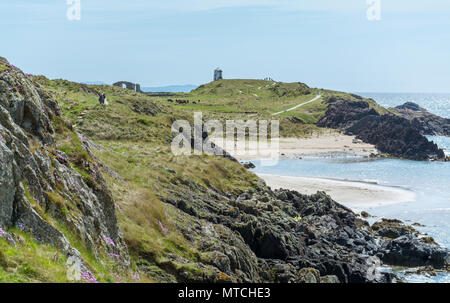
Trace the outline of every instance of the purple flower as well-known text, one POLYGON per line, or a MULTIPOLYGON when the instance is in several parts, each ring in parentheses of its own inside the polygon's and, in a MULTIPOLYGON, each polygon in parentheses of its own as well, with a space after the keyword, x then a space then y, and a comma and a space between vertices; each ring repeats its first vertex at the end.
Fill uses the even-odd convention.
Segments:
POLYGON ((121 277, 116 273, 111 273, 111 275, 115 277, 116 281, 120 281, 121 279, 121 277))
POLYGON ((169 231, 168 228, 164 227, 164 225, 160 222, 162 221, 158 221, 158 223, 161 229, 164 233, 167 233, 169 231))
POLYGON ((86 281, 84 282, 98 283, 98 282, 94 275, 88 271, 82 273, 82 280, 86 281))
POLYGON ((5 232, 0 226, 0 237, 2 237, 5 233, 5 232))
POLYGON ((116 246, 114 242, 111 238, 107 237, 103 237, 103 238, 107 244, 115 247, 116 246))

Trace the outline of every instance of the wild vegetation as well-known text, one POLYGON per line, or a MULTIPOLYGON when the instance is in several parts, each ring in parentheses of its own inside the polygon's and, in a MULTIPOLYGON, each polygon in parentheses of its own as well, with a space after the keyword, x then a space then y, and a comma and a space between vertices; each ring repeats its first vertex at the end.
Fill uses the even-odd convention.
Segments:
MULTIPOLYGON (((188 94, 175 94, 169 97, 153 96, 116 87, 101 85, 86 85, 63 80, 50 80, 42 76, 26 76, 4 60, 0 60, 0 74, 5 80, 0 82, 0 96, 15 107, 25 97, 46 107, 35 113, 40 116, 29 123, 42 123, 29 128, 22 122, 20 128, 26 133, 25 137, 7 123, 21 140, 0 129, 0 142, 12 146, 13 139, 24 143, 24 154, 19 160, 23 162, 32 157, 35 171, 44 174, 40 179, 50 183, 42 187, 33 175, 18 181, 24 200, 54 234, 67 240, 69 246, 78 251, 84 266, 83 282, 154 282, 283 281, 286 272, 295 281, 305 280, 291 264, 285 263, 285 255, 292 253, 309 255, 320 268, 322 257, 299 242, 306 235, 299 232, 316 224, 328 224, 317 219, 326 208, 333 215, 344 215, 352 226, 361 224, 353 214, 337 205, 324 194, 308 197, 286 192, 272 192, 255 176, 236 161, 212 155, 174 156, 170 151, 172 138, 171 125, 177 119, 193 120, 193 112, 201 111, 206 119, 273 119, 272 114, 308 101, 320 94, 321 98, 296 109, 279 115, 282 136, 308 136, 323 130, 315 125, 335 100, 343 97, 350 102, 362 101, 360 96, 311 88, 301 83, 283 83, 259 80, 223 80, 203 85, 188 94), (116 240, 85 230, 96 229, 101 211, 109 215, 103 218, 110 226, 100 231, 114 234, 116 240), (109 105, 101 105, 98 101, 98 93, 106 93, 109 105), (47 133, 36 133, 48 117, 47 133), (116 222, 120 233, 113 232, 116 222), (175 99, 190 100, 178 104, 175 99), (98 239, 89 239, 93 234, 98 239)), ((19 282, 69 282, 66 256, 50 238, 42 239, 16 220, 16 225, 0 230, 0 281, 19 282)), ((358 267, 365 266, 362 258, 350 251, 346 251, 358 267)), ((358 273, 354 276, 340 275, 341 281, 368 279, 358 273)), ((372 100, 363 99, 380 114, 387 112, 372 100)), ((318 233, 323 227, 317 227, 317 237, 334 237, 332 228, 327 235, 318 233)), ((318 281, 322 279, 321 275, 316 269, 311 279, 318 281)), ((335 281, 336 277, 325 277, 327 281, 335 281)), ((2 116, 2 124, 11 122, 2 116)))

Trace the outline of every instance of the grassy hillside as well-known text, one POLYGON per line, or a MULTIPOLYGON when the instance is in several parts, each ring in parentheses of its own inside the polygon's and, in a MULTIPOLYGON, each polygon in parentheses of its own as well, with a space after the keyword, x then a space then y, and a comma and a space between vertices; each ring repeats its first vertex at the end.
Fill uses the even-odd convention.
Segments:
MULTIPOLYGON (((207 279, 211 281, 219 279, 219 274, 214 269, 204 265, 208 257, 198 245, 205 245, 202 239, 186 239, 180 229, 183 226, 192 226, 199 223, 186 221, 191 219, 181 214, 180 210, 166 202, 178 199, 180 193, 195 193, 207 197, 211 191, 232 194, 239 194, 245 190, 253 188, 257 178, 237 163, 220 157, 210 156, 174 157, 170 151, 171 135, 170 131, 172 122, 176 119, 192 119, 190 112, 155 103, 154 99, 146 95, 110 86, 89 86, 62 80, 49 80, 44 77, 34 77, 32 81, 42 86, 46 93, 57 101, 66 120, 55 124, 57 146, 71 158, 85 157, 78 148, 79 140, 66 130, 66 125, 71 125, 80 133, 92 140, 94 156, 104 163, 104 172, 117 204, 117 212, 119 223, 132 258, 133 266, 140 269, 139 280, 144 282, 161 281, 168 282, 207 279), (107 107, 98 104, 97 92, 105 92, 110 103, 107 107)), ((58 269, 49 280, 61 281, 58 269)), ((122 281, 133 281, 130 276, 123 275, 122 281)), ((100 273, 104 269, 99 267, 94 273, 100 273)), ((82 168, 76 169, 84 176, 82 168)))
MULTIPOLYGON (((335 97, 356 101, 361 100, 358 96, 343 93, 310 88, 302 83, 282 83, 259 80, 223 80, 203 85, 189 94, 176 94, 170 98, 190 100, 189 104, 178 104, 168 101, 169 97, 156 97, 110 86, 80 84, 64 80, 49 80, 41 76, 31 78, 45 98, 56 101, 61 109, 63 118, 53 120, 57 148, 67 154, 74 168, 91 185, 92 180, 82 164, 100 160, 105 177, 115 199, 118 220, 131 257, 131 270, 122 273, 109 261, 107 256, 93 256, 85 245, 62 225, 58 226, 82 254, 91 271, 99 281, 114 282, 119 274, 122 281, 162 282, 187 281, 232 281, 236 278, 225 276, 214 266, 213 253, 218 237, 232 241, 230 231, 225 228, 205 233, 201 226, 208 226, 207 211, 191 207, 199 200, 221 199, 257 188, 258 178, 235 162, 215 156, 174 157, 170 151, 172 122, 178 119, 192 120, 193 111, 203 111, 204 118, 227 119, 273 119, 272 114, 311 100, 320 93, 322 98, 289 112, 280 114, 282 136, 307 136, 322 130, 314 125, 335 97), (85 152, 75 131, 90 139, 92 155, 85 152), (110 105, 100 105, 97 98, 100 92, 106 93, 110 105), (192 213, 201 220, 196 219, 184 213, 192 213)), ((19 230, 15 232, 17 245, 10 247, 5 239, 0 239, 0 281, 44 281, 67 282, 65 260, 53 247, 38 242, 19 230)), ((51 195, 52 201, 59 202, 67 214, 77 208, 57 195, 51 195)), ((380 112, 386 111, 371 100, 366 100, 380 112)), ((48 216, 36 206, 43 217, 48 216)))
POLYGON ((216 119, 222 121, 229 119, 239 120, 256 119, 270 120, 275 118, 280 120, 280 136, 307 137, 314 133, 323 131, 314 125, 325 112, 330 102, 335 98, 342 98, 352 101, 365 100, 374 108, 381 113, 387 112, 382 106, 377 105, 375 101, 347 93, 311 88, 301 82, 287 83, 263 80, 241 79, 228 79, 208 83, 201 86, 189 93, 165 97, 154 98, 157 104, 167 105, 179 110, 189 112, 200 111, 206 119, 216 119), (313 102, 306 104, 294 110, 275 116, 271 115, 286 110, 311 100, 319 94, 323 97, 313 102), (182 104, 177 104, 176 99, 190 102, 182 104))

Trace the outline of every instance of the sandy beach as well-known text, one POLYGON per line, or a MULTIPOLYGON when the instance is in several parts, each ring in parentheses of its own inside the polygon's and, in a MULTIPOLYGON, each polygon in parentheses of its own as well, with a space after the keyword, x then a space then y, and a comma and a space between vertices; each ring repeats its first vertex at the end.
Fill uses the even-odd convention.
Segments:
MULTIPOLYGON (((248 142, 244 151, 234 152, 232 150, 225 148, 227 151, 239 160, 258 160, 262 158, 261 155, 266 155, 270 154, 274 155, 278 154, 279 158, 323 157, 361 156, 366 157, 379 153, 373 145, 360 142, 353 136, 344 135, 336 132, 331 132, 314 136, 310 138, 280 138, 278 150, 272 146, 258 150, 251 148, 248 142)), ((234 146, 234 143, 226 140, 221 141, 213 138, 213 141, 219 146, 223 148, 227 146, 234 146)), ((236 144, 236 150, 240 146, 236 144)))
POLYGON ((273 189, 283 188, 297 191, 304 194, 314 194, 318 191, 324 191, 336 201, 356 211, 366 210, 374 207, 406 202, 411 202, 415 201, 416 196, 414 192, 402 188, 383 186, 377 184, 365 182, 330 179, 311 177, 302 177, 282 176, 262 174, 257 174, 273 189))
MULTIPOLYGON (((323 191, 330 195, 336 201, 356 211, 366 210, 371 208, 398 203, 415 201, 416 196, 414 192, 398 187, 390 187, 362 181, 341 180, 312 177, 299 177, 259 174, 260 177, 265 180, 268 185, 274 189, 283 188, 297 191, 304 194, 314 194, 318 191, 323 191)), ((361 142, 353 136, 349 136, 334 132, 330 132, 325 134, 316 135, 311 138, 302 139, 296 138, 279 138, 279 150, 267 148, 261 151, 265 154, 272 152, 275 156, 278 152, 279 159, 288 158, 293 159, 313 157, 318 158, 349 157, 368 157, 372 154, 378 154, 375 146, 361 142)), ((232 153, 238 160, 253 161, 261 159, 261 154, 251 154, 248 144, 246 152, 232 153)), ((214 141, 221 146, 227 146, 227 141, 222 142, 214 141)))

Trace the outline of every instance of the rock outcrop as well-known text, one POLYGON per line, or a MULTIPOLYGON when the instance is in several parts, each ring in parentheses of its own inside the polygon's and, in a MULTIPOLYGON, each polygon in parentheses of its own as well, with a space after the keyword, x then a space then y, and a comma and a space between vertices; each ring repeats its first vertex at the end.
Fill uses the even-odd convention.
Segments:
MULTIPOLYGON (((272 191, 260 181, 256 188, 237 196, 211 191, 205 192, 199 188, 186 189, 177 192, 172 200, 166 202, 172 204, 188 216, 183 218, 184 224, 177 227, 195 239, 202 238, 202 248, 205 253, 214 257, 215 261, 209 264, 219 264, 226 277, 226 281, 244 282, 249 281, 284 282, 323 281, 348 283, 349 282, 389 282, 397 280, 394 276, 379 271, 382 262, 377 255, 380 251, 379 237, 373 233, 368 223, 360 219, 350 210, 334 201, 323 192, 309 197, 293 191, 283 190, 272 191), (220 236, 220 241, 214 241, 218 232, 220 236), (196 227, 198 223, 208 229, 196 227), (190 218, 190 223, 186 223, 186 218, 190 218), (232 243, 233 250, 227 247, 232 243)), ((196 186, 192 184, 186 186, 196 186)))
POLYGON ((424 135, 439 136, 450 136, 450 119, 441 117, 432 113, 428 112, 427 110, 412 102, 407 102, 403 104, 392 109, 402 117, 410 121, 412 126, 417 129, 420 133, 424 135))
POLYGON ((120 262, 125 268, 130 263, 126 245, 123 240, 117 224, 114 200, 100 171, 98 164, 90 153, 84 138, 71 130, 70 122, 62 120, 57 104, 29 80, 23 72, 10 64, 4 59, 0 57, 0 63, 8 68, 0 71, 0 226, 6 229, 13 226, 29 233, 41 241, 52 244, 68 256, 77 257, 82 264, 80 252, 75 249, 67 238, 67 233, 73 234, 89 250, 95 255, 105 251, 120 255, 120 262), (56 138, 58 134, 71 139, 77 145, 79 157, 71 156, 60 150, 56 138))
POLYGON ((450 255, 447 249, 435 245, 422 242, 418 238, 411 234, 407 234, 390 241, 384 242, 379 255, 383 261, 387 264, 398 266, 415 267, 431 266, 436 269, 445 269, 450 263, 450 255))
MULTIPOLYGON (((172 225, 195 250, 195 270, 186 270, 193 262, 174 248, 158 261, 158 281, 173 282, 248 282, 307 283, 396 282, 396 275, 380 272, 379 267, 383 264, 403 264, 409 266, 432 266, 442 268, 448 265, 448 250, 419 239, 413 230, 394 221, 372 226, 322 192, 309 196, 287 190, 271 190, 261 179, 252 179, 245 191, 240 189, 230 193, 219 190, 211 186, 202 186, 194 180, 180 177, 159 185, 155 195, 170 209, 172 225)), ((0 225, 2 234, 11 227, 16 227, 44 242, 52 244, 67 256, 84 262, 83 251, 75 249, 74 240, 80 242, 95 257, 106 254, 114 255, 121 268, 128 268, 130 261, 127 247, 117 222, 114 198, 101 171, 106 171, 115 178, 120 177, 96 159, 90 149, 96 145, 76 132, 69 121, 64 120, 56 103, 39 84, 32 82, 18 69, 0 58, 0 63, 9 67, 0 71, 0 225)), ((358 104, 340 117, 330 114, 329 124, 351 129, 357 122, 376 115, 363 104, 358 104)), ((151 251, 141 250, 136 265, 141 273, 155 274, 151 251)), ((139 105, 139 112, 150 116, 158 113, 153 107, 144 108, 139 105)), ((215 151, 222 151, 226 159, 219 159, 237 165, 236 160, 215 146, 215 151)), ((207 133, 201 133, 204 142, 208 142, 207 133)), ((170 175, 175 175, 176 171, 166 168, 170 175)), ((164 234, 168 229, 159 222, 164 234)))
POLYGON ((357 101, 355 102, 338 99, 328 106, 326 113, 319 121, 317 125, 323 127, 335 128, 343 130, 346 134, 353 135, 367 143, 374 144, 379 151, 393 156, 416 160, 441 159, 445 159, 445 152, 434 143, 427 140, 412 123, 408 119, 391 114, 380 115, 375 109, 371 108, 367 102, 363 101, 357 101))

